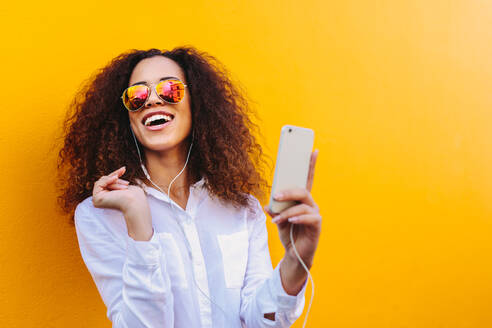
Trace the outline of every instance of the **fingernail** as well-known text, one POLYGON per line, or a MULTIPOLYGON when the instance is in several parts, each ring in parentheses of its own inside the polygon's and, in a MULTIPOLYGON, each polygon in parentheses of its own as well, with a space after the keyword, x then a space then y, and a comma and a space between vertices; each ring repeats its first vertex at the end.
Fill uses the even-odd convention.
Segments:
POLYGON ((280 216, 277 216, 271 220, 273 223, 277 223, 281 218, 280 216))
POLYGON ((294 223, 299 221, 299 218, 297 217, 292 217, 288 219, 289 222, 294 223))

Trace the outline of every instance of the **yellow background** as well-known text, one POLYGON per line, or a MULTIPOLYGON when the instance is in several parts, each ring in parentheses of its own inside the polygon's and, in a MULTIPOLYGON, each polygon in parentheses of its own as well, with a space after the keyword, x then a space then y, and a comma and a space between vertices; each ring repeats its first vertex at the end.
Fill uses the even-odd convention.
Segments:
MULTIPOLYGON (((312 272, 317 287, 308 327, 490 327, 492 323, 491 299, 492 291, 492 169, 492 114, 492 5, 490 1, 353 1, 128 1, 108 2, 91 0, 79 2, 11 2, 0 9, 1 97, 0 143, 1 147, 0 248, 0 327, 111 327, 104 306, 81 259, 73 227, 56 209, 54 184, 57 138, 66 108, 81 83, 113 57, 130 48, 168 48, 189 43, 216 56, 244 86, 259 113, 266 150, 274 159, 281 126, 288 123, 315 129, 315 146, 320 149, 313 193, 323 212, 323 233, 312 272)), ((283 254, 274 225, 269 223, 272 258, 275 264, 283 254)))

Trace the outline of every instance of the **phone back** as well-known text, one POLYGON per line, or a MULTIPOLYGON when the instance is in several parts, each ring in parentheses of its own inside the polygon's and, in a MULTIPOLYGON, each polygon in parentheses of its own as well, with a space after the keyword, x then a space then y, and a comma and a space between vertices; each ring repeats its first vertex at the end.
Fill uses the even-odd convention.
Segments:
POLYGON ((278 202, 273 199, 273 195, 278 192, 288 189, 297 187, 304 188, 306 187, 309 170, 310 159, 314 141, 314 134, 313 130, 305 128, 289 125, 287 125, 282 128, 275 169, 274 177, 270 199, 269 208, 272 213, 279 213, 285 209, 294 205, 296 202, 278 202))

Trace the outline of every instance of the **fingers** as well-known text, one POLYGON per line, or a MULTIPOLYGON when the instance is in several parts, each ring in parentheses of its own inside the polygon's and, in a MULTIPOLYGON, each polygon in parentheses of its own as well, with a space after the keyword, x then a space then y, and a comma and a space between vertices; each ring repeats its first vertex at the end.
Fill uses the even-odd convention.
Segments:
POLYGON ((122 179, 118 179, 117 182, 118 184, 122 184, 129 185, 129 181, 122 179))
POLYGON ((304 188, 294 188, 292 189, 285 190, 283 191, 275 194, 274 196, 275 200, 280 201, 297 201, 308 205, 317 208, 317 206, 308 190, 304 188))
POLYGON ((114 176, 104 176, 95 182, 94 186, 93 195, 94 195, 101 191, 105 189, 107 185, 115 182, 116 180, 117 182, 118 176, 116 175, 112 175, 114 176))
POLYGON ((270 212, 270 210, 267 204, 265 207, 264 205, 264 211, 269 214, 269 216, 273 218, 274 217, 278 215, 278 213, 274 213, 270 212))
POLYGON ((108 176, 112 176, 117 175, 119 177, 123 175, 126 170, 126 167, 124 166, 110 173, 108 176))
POLYGON ((295 217, 299 217, 308 214, 316 214, 317 212, 314 208, 305 204, 300 204, 289 208, 283 211, 278 215, 272 219, 272 222, 278 224, 288 221, 292 223, 291 218, 295 217))
POLYGON ((103 176, 98 180, 95 182, 93 191, 93 195, 95 195, 105 189, 115 189, 124 185, 128 185, 129 183, 128 181, 118 178, 125 172, 126 168, 124 166, 119 169, 111 173, 107 176, 103 176))
POLYGON ((128 185, 122 184, 112 184, 108 186, 107 185, 107 189, 112 190, 124 190, 128 189, 128 185))
POLYGON ((127 170, 124 166, 106 176, 103 176, 94 183, 93 193, 92 201, 95 207, 100 207, 119 208, 120 205, 110 200, 105 196, 112 192, 110 191, 123 190, 128 189, 129 185, 129 181, 124 180, 119 178, 127 170))
POLYGON ((317 148, 311 155, 310 162, 309 170, 306 188, 309 191, 311 191, 313 183, 315 167, 317 159, 319 152, 317 148))
POLYGON ((105 177, 105 179, 101 179, 100 187, 101 187, 104 189, 110 189, 113 187, 111 186, 116 186, 120 185, 123 186, 127 186, 129 185, 129 181, 122 179, 120 179, 116 176, 118 175, 116 175, 109 177, 105 177))
POLYGON ((107 185, 106 188, 112 190, 119 190, 128 189, 129 182, 120 178, 113 183, 107 185))
POLYGON ((292 217, 288 219, 288 222, 295 224, 315 225, 321 223, 321 215, 318 213, 314 213, 310 214, 306 214, 292 217))

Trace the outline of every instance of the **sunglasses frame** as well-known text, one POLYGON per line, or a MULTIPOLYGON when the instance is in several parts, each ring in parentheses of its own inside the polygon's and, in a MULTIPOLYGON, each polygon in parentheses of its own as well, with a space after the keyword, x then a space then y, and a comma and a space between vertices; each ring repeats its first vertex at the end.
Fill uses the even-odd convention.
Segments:
POLYGON ((160 83, 170 80, 176 80, 183 84, 184 88, 188 88, 188 85, 183 83, 179 78, 175 77, 170 77, 160 81, 156 84, 152 86, 153 85, 150 86, 146 84, 137 84, 129 87, 124 90, 121 97, 124 106, 127 110, 131 112, 135 112, 143 108, 150 97, 153 89, 158 97, 158 98, 167 103, 172 104, 177 104, 183 100, 184 96, 183 97, 180 101, 176 102, 170 102, 162 98, 157 91, 156 88, 160 83), (127 90, 132 87, 137 86, 137 85, 146 86, 149 90, 148 95, 143 104, 138 108, 134 110, 129 109, 126 105, 124 100, 124 96, 127 90))

